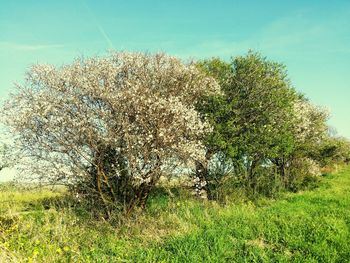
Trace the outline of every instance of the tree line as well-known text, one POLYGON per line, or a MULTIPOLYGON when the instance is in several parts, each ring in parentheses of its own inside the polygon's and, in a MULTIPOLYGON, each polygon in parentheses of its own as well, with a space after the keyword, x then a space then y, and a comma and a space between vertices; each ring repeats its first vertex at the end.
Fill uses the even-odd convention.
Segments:
POLYGON ((282 190, 296 191, 317 180, 324 167, 350 160, 350 144, 348 140, 330 134, 327 122, 329 114, 325 109, 314 105, 303 95, 293 88, 284 65, 267 59, 258 53, 250 51, 245 55, 232 58, 229 62, 216 58, 185 63, 175 57, 163 54, 115 52, 105 57, 79 58, 70 64, 59 67, 51 65, 34 65, 26 74, 25 83, 17 86, 16 90, 2 107, 1 116, 15 140, 13 147, 17 149, 26 174, 36 175, 39 180, 54 183, 63 183, 74 193, 89 202, 103 207, 107 215, 117 207, 131 213, 136 207, 145 207, 149 196, 157 186, 161 177, 165 175, 173 177, 186 176, 192 179, 192 190, 197 196, 207 199, 222 201, 233 191, 239 190, 253 196, 259 194, 270 196, 282 190))

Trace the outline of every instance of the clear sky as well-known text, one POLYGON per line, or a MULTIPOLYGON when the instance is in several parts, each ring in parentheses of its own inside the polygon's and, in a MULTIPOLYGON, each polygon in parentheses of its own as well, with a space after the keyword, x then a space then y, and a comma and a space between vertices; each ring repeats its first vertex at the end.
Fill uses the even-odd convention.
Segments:
POLYGON ((108 49, 147 51, 163 51, 185 59, 218 56, 224 59, 245 53, 250 49, 259 51, 269 58, 286 64, 292 81, 296 89, 304 93, 315 103, 328 107, 332 113, 330 124, 336 128, 339 134, 350 138, 350 1, 297 0, 287 1, 258 0, 254 1, 212 0, 134 1, 104 0, 1 0, 0 5, 0 98, 5 98, 13 87, 13 81, 22 82, 27 67, 34 63, 53 63, 58 65, 71 62, 76 56, 104 55, 108 49))

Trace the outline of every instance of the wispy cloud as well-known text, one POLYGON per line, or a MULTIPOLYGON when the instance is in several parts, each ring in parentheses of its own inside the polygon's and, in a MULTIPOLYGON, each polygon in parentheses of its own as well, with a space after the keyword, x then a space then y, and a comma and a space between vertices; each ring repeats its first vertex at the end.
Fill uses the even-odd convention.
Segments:
POLYGON ((11 42, 7 42, 5 41, 1 42, 0 40, 0 50, 4 50, 6 51, 10 50, 19 51, 35 51, 47 49, 61 48, 65 46, 66 45, 60 44, 26 44, 11 42))
POLYGON ((97 29, 101 35, 107 43, 110 49, 114 49, 114 46, 110 38, 102 26, 98 21, 97 18, 94 13, 84 0, 81 0, 81 2, 85 9, 87 10, 93 21, 96 26, 97 29))
POLYGON ((195 57, 203 57, 218 56, 226 58, 233 55, 244 53, 250 49, 277 56, 283 57, 294 56, 304 56, 306 52, 308 56, 312 56, 313 60, 317 56, 326 55, 332 56, 336 54, 341 55, 350 53, 349 41, 350 25, 348 18, 350 14, 349 10, 328 16, 328 20, 316 22, 309 18, 309 14, 303 12, 293 13, 288 16, 280 18, 266 25, 256 32, 243 39, 229 40, 224 38, 208 39, 186 48, 182 49, 179 55, 182 56, 195 55, 195 57))

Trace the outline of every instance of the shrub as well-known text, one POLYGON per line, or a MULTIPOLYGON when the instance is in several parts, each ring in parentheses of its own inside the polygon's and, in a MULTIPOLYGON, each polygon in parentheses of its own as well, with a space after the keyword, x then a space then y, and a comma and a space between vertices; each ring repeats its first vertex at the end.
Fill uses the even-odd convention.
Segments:
POLYGON ((325 140, 324 140, 320 146, 318 151, 315 154, 314 158, 318 160, 322 165, 323 166, 331 165, 332 163, 336 163, 349 162, 350 158, 350 143, 346 138, 338 137, 330 137, 325 140))
POLYGON ((286 189, 295 192, 302 189, 315 186, 319 180, 321 173, 320 167, 313 159, 302 157, 304 158, 296 158, 291 161, 288 168, 286 170, 286 175, 284 179, 284 182, 286 189))

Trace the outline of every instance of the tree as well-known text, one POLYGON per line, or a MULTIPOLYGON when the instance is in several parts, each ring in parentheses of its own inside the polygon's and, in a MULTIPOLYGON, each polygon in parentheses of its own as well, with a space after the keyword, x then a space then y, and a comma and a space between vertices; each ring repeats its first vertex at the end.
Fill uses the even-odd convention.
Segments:
MULTIPOLYGON (((194 184, 197 194, 203 198, 214 199, 216 195, 215 192, 222 179, 223 175, 222 171, 228 171, 222 168, 219 173, 217 168, 226 165, 228 157, 232 148, 230 139, 234 132, 231 119, 235 117, 232 111, 232 103, 230 103, 224 93, 215 94, 216 95, 203 96, 197 105, 197 110, 201 113, 202 117, 206 118, 213 128, 212 132, 208 134, 203 141, 206 148, 206 154, 204 159, 195 161, 194 184)), ((216 79, 223 92, 228 89, 233 77, 233 69, 231 64, 217 58, 210 59, 199 61, 196 65, 203 73, 216 79)))
POLYGON ((329 117, 329 113, 326 109, 314 105, 309 101, 305 98, 301 96, 294 104, 294 123, 293 131, 296 143, 296 151, 300 154, 305 156, 312 157, 312 152, 317 151, 318 148, 322 143, 328 136, 328 128, 327 121, 329 117))
POLYGON ((246 56, 240 56, 233 59, 231 64, 214 60, 201 62, 199 66, 211 76, 216 77, 222 88, 224 95, 220 97, 210 97, 201 104, 200 110, 211 122, 214 128, 206 142, 208 151, 219 152, 223 154, 232 161, 236 169, 245 172, 253 190, 256 185, 257 169, 263 165, 275 164, 283 168, 281 161, 293 151, 293 134, 291 130, 294 105, 297 96, 288 79, 286 70, 284 65, 270 61, 258 54, 250 51, 246 56))
POLYGON ((182 163, 193 159, 200 160, 204 157, 202 139, 211 127, 205 120, 200 118, 194 106, 200 97, 219 92, 219 87, 215 80, 199 72, 193 64, 184 65, 178 59, 161 54, 154 55, 137 53, 114 53, 105 58, 77 59, 74 63, 58 68, 48 65, 36 65, 28 72, 26 84, 18 87, 18 90, 6 104, 4 110, 7 124, 17 136, 17 141, 22 152, 34 160, 31 165, 42 179, 65 183, 90 200, 100 200, 108 212, 116 204, 124 206, 129 211, 136 206, 145 207, 148 196, 158 181, 163 167, 173 158, 182 163))
POLYGON ((247 56, 243 57, 239 57, 234 60, 235 76, 232 83, 232 87, 228 92, 228 97, 232 98, 236 101, 235 110, 237 113, 237 119, 234 125, 237 127, 236 138, 237 151, 240 158, 244 157, 244 162, 251 181, 254 181, 254 171, 256 167, 283 155, 288 155, 291 150, 292 133, 290 131, 291 124, 289 121, 292 116, 294 102, 296 98, 296 94, 287 77, 286 67, 282 64, 270 61, 263 57, 257 53, 249 52, 247 56))
POLYGON ((300 178, 318 175, 320 174, 320 163, 319 153, 324 143, 328 136, 328 127, 327 122, 329 115, 328 111, 325 109, 314 105, 303 96, 300 95, 294 103, 294 111, 293 124, 291 128, 293 135, 293 150, 286 160, 285 163, 288 168, 288 178, 284 181, 288 185, 291 180, 296 177, 300 178), (292 166, 296 163, 297 168, 292 166), (303 165, 305 168, 300 169, 303 165))

